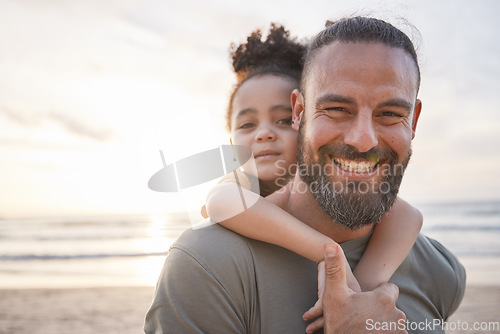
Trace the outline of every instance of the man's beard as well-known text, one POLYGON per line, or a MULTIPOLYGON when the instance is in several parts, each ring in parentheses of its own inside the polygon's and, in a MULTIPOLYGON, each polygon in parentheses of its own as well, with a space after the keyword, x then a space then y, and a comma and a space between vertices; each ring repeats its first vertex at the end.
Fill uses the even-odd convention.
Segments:
POLYGON ((344 144, 321 146, 317 153, 318 160, 315 164, 312 159, 314 155, 304 141, 304 119, 299 126, 297 159, 299 167, 298 173, 302 181, 306 184, 325 213, 334 221, 353 231, 365 226, 373 225, 379 222, 382 216, 389 211, 396 199, 404 172, 409 162, 411 155, 411 148, 401 165, 397 163, 398 154, 392 150, 382 150, 373 148, 366 152, 361 152, 352 146, 344 144), (329 166, 326 163, 328 156, 350 160, 361 159, 369 161, 375 158, 384 163, 385 166, 377 166, 379 172, 384 174, 381 181, 377 182, 348 180, 332 182, 327 176, 334 174, 333 170, 341 167, 329 166))

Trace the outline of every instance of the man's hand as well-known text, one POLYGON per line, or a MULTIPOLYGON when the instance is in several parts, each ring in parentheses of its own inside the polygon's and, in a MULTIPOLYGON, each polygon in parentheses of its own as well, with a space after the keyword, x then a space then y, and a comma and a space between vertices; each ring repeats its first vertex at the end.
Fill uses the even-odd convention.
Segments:
MULTIPOLYGON (((323 259, 318 265, 318 299, 313 307, 312 307, 307 311, 303 314, 303 320, 307 321, 315 319, 313 322, 309 323, 306 329, 307 334, 313 333, 319 329, 323 328, 324 324, 324 320, 322 316, 323 312, 323 297, 325 289, 325 262, 323 259)), ((345 263, 346 280, 348 288, 355 292, 362 292, 359 284, 352 272, 346 259, 344 257, 345 263)))
POLYGON ((406 317, 404 313, 395 306, 399 291, 396 285, 389 283, 385 283, 371 291, 358 293, 350 289, 346 283, 345 258, 341 248, 337 243, 325 244, 325 291, 323 297, 323 311, 325 334, 352 333, 399 333, 397 334, 407 333, 404 326, 406 322, 406 317), (388 330, 378 331, 373 326, 374 323, 391 324, 395 330, 389 331, 388 330))

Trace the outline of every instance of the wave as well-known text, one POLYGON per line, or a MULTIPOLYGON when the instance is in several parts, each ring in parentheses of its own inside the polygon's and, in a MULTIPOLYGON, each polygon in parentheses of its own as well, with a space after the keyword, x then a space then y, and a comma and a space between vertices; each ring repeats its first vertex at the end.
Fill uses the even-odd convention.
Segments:
POLYGON ((130 253, 90 254, 80 254, 68 255, 64 254, 60 255, 42 255, 34 254, 12 255, 0 255, 0 261, 20 261, 61 260, 93 259, 108 258, 138 257, 163 256, 167 255, 169 253, 165 251, 165 252, 136 253, 130 253))
POLYGON ((463 225, 453 225, 449 224, 451 225, 424 225, 424 232, 427 231, 477 231, 481 232, 486 231, 499 231, 500 233, 500 226, 492 225, 485 225, 481 226, 473 225, 469 226, 463 225))
MULTIPOLYGON (((34 235, 4 235, 0 234, 0 240, 15 241, 39 241, 43 242, 52 241, 106 241, 120 240, 141 239, 150 239, 151 235, 146 234, 124 235, 91 235, 87 236, 75 235, 45 236, 34 235)), ((166 235, 165 238, 169 238, 166 235)))
POLYGON ((489 258, 494 257, 500 257, 500 250, 488 250, 472 249, 474 250, 469 249, 465 250, 459 249, 453 249, 452 253, 456 256, 463 257, 482 257, 480 258, 487 257, 489 258))
MULTIPOLYGON (((80 254, 68 255, 64 254, 58 255, 40 255, 34 254, 12 255, 0 255, 0 261, 11 262, 36 261, 57 261, 80 260, 90 260, 116 258, 146 257, 157 256, 165 256, 169 253, 167 251, 163 252, 137 253, 95 254, 80 254)), ((465 249, 461 248, 453 249, 453 253, 458 256, 468 256, 491 257, 500 257, 500 249, 483 249, 475 248, 473 249, 469 248, 465 249)))

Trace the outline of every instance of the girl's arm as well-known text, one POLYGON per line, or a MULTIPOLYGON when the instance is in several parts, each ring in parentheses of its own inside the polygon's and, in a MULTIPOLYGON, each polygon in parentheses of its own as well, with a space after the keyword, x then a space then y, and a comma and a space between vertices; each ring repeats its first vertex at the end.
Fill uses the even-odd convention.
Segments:
MULTIPOLYGON (((318 263, 324 260, 324 254, 323 245, 335 241, 312 228, 271 202, 241 186, 237 189, 239 185, 234 182, 224 182, 217 185, 207 197, 206 210, 211 219, 231 230, 246 237, 274 244, 285 248, 318 263), (243 210, 241 195, 246 203, 254 203, 243 210)), ((347 282, 349 287, 357 292, 361 290, 351 271, 347 270, 347 282)), ((345 268, 349 268, 348 263, 345 268)))
POLYGON ((288 249, 317 263, 323 260, 323 244, 333 242, 330 238, 315 230, 264 198, 242 187, 236 191, 237 184, 232 182, 225 182, 217 185, 211 192, 207 198, 206 210, 210 218, 227 228, 246 237, 274 244, 288 249), (240 189, 248 208, 244 209, 239 191, 240 189))
POLYGON ((419 210, 415 208, 399 197, 396 202, 389 212, 383 216, 382 220, 376 225, 367 247, 362 257, 353 272, 359 283, 363 291, 367 291, 372 290, 382 283, 387 282, 404 260, 410 251, 419 233, 422 226, 423 218, 419 210))

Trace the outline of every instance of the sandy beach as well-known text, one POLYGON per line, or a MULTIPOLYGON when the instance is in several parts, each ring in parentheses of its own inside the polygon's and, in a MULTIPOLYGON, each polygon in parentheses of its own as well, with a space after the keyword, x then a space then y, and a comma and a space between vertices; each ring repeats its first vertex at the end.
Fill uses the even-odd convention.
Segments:
POLYGON ((469 333, 487 334, 500 333, 500 286, 476 286, 472 285, 467 287, 463 301, 459 308, 448 321, 450 330, 445 331, 448 334, 464 334, 469 333), (472 328, 475 324, 483 327, 487 325, 492 329, 480 330, 473 330, 472 328), (461 329, 451 330, 454 325, 460 326, 461 329), (465 329, 467 325, 469 328, 465 329))
POLYGON ((154 287, 118 287, 116 288, 48 289, 22 289, 0 290, 0 333, 11 334, 31 333, 36 334, 61 334, 70 332, 77 334, 103 333, 114 334, 133 334, 142 333, 145 314, 150 305, 154 291, 154 287))
MULTIPOLYGON (((135 334, 143 332, 144 316, 150 304, 154 291, 154 287, 119 287, 115 288, 50 289, 22 289, 0 290, 0 333, 17 334, 25 333, 38 334, 60 334, 70 332, 80 334, 100 333, 115 334, 135 334)), ((466 322, 470 328, 475 323, 500 322, 500 287, 468 286, 462 305, 449 321, 462 324, 466 322)), ((450 334, 481 333, 499 333, 499 330, 448 330, 450 334)))

